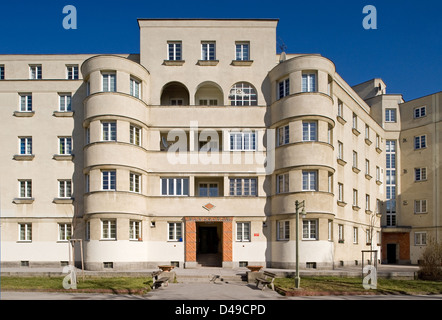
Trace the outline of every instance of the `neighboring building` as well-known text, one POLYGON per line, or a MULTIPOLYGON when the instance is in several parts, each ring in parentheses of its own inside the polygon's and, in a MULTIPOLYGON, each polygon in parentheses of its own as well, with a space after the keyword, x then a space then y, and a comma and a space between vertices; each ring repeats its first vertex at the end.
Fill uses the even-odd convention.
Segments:
MULTIPOLYGON (((377 250, 381 259, 381 225, 389 224, 414 225, 407 217, 398 215, 396 197, 407 188, 386 165, 386 161, 409 146, 401 142, 406 135, 414 136, 410 123, 402 128, 384 120, 385 110, 394 108, 396 118, 409 119, 402 112, 420 105, 417 101, 404 104, 401 95, 385 95, 385 83, 376 80, 351 88, 336 72, 333 62, 317 54, 276 54, 276 29, 278 20, 270 19, 140 19, 140 54, 101 55, 0 55, 0 108, 2 121, 0 166, 1 266, 61 266, 69 260, 69 239, 82 239, 85 267, 90 270, 155 268, 161 263, 190 268, 205 265, 234 267, 258 264, 278 268, 293 268, 295 264, 296 225, 295 201, 305 201, 306 216, 300 219, 300 268, 322 268, 360 264, 363 250, 377 250), (393 149, 389 140, 397 141, 393 149)), ((427 136, 441 131, 436 129, 440 94, 424 103, 428 108, 427 136)), ((434 190, 407 201, 427 200, 427 207, 435 210, 430 219, 440 226, 438 191, 434 190)), ((416 165, 403 161, 394 169, 397 177, 403 168, 412 171, 416 165)), ((425 164, 429 178, 436 162, 425 164)), ((436 147, 421 152, 432 152, 434 162, 438 151, 436 147)), ((430 188, 438 184, 432 179, 430 188)), ((76 249, 77 263, 81 257, 76 249)))

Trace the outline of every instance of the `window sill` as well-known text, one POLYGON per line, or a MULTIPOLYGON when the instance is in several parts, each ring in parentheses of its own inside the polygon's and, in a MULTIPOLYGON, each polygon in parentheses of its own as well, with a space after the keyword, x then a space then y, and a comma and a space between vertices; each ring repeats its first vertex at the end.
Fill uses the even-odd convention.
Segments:
POLYGON ((370 210, 369 210, 365 210, 365 213, 369 215, 370 215, 374 212, 370 210))
POLYGON ((345 125, 347 122, 343 117, 338 115, 337 117, 337 121, 343 125, 345 125))
POLYGON ((168 66, 182 66, 185 62, 185 60, 164 60, 163 63, 163 65, 168 66))
POLYGON ((53 203, 60 204, 72 204, 74 199, 72 198, 54 198, 53 201, 53 203))
POLYGON ((344 244, 344 240, 338 240, 338 243, 343 244, 344 244))
POLYGON ((360 130, 359 132, 356 128, 352 128, 353 135, 354 134, 357 136, 361 135, 360 134, 360 130))
POLYGON ((73 117, 74 113, 73 111, 54 111, 53 114, 54 117, 73 117))
POLYGON ((365 141, 365 142, 369 147, 372 143, 372 141, 366 138, 365 141))
POLYGON ((218 65, 219 61, 220 60, 198 60, 197 65, 202 66, 214 66, 218 65))
POLYGON ((53 159, 59 161, 72 161, 74 157, 74 155, 70 154, 65 155, 55 154, 54 156, 53 154, 53 159))
POLYGON ((33 154, 17 154, 13 156, 13 159, 19 161, 32 161, 34 159, 35 155, 33 154))
POLYGON ((14 111, 14 116, 19 117, 33 117, 35 113, 35 111, 14 111))
POLYGON ((356 167, 352 167, 352 171, 358 174, 361 170, 356 167))
POLYGON ((371 180, 372 178, 372 176, 368 174, 365 174, 365 178, 368 180, 371 180))
POLYGON ((343 201, 339 201, 339 199, 337 202, 338 206, 343 207, 344 207, 348 204, 347 203, 343 201))
POLYGON ((378 180, 376 180, 376 184, 378 185, 382 185, 382 181, 378 180))
POLYGON ((382 153, 382 149, 381 149, 378 147, 376 147, 376 152, 380 153, 378 154, 382 153))
POLYGON ((254 61, 252 60, 232 60, 232 61, 231 65, 236 66, 250 66, 252 65, 254 61))
POLYGON ((338 157, 337 162, 337 163, 343 166, 344 166, 348 163, 342 159, 339 159, 338 157))
POLYGON ((356 205, 352 205, 352 209, 355 211, 359 211, 361 208, 360 207, 356 205))
POLYGON ((13 203, 18 204, 32 204, 34 202, 34 198, 14 198, 13 201, 13 203))

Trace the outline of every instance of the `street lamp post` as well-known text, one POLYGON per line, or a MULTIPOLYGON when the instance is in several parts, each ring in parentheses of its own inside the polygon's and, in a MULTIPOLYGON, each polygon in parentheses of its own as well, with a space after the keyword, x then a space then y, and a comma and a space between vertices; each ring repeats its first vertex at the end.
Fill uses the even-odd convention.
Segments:
POLYGON ((301 202, 300 203, 297 199, 295 202, 296 214, 296 268, 295 285, 296 290, 300 288, 299 263, 299 210, 302 208, 301 216, 305 216, 305 200, 301 202))

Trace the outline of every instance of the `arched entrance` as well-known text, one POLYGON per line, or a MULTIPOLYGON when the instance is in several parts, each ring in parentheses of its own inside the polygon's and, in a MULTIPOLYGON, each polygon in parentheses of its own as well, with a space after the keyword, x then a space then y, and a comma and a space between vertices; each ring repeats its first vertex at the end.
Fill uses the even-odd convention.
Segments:
POLYGON ((161 96, 161 105, 163 106, 174 105, 178 106, 183 105, 189 105, 189 92, 185 85, 179 82, 168 82, 163 88, 161 96))

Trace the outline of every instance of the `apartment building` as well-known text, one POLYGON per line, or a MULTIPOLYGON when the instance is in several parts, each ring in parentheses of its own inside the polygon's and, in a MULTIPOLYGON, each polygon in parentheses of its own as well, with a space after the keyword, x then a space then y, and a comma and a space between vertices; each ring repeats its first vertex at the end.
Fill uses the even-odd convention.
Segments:
POLYGON ((361 263, 363 250, 375 250, 381 256, 381 220, 385 219, 386 183, 386 157, 392 149, 387 144, 387 131, 378 114, 384 106, 370 104, 360 88, 352 88, 337 73, 333 62, 318 54, 276 54, 277 19, 139 19, 140 37, 140 54, 0 55, 1 165, 0 205, 1 221, 1 266, 60 266, 69 262, 74 242, 76 263, 81 260, 79 246, 83 248, 85 269, 98 270, 110 268, 117 270, 152 268, 165 264, 188 268, 211 266, 233 267, 255 265, 279 268, 295 268, 297 241, 301 268, 330 268, 361 263), (304 206, 299 222, 299 239, 296 238, 296 200, 304 206))

